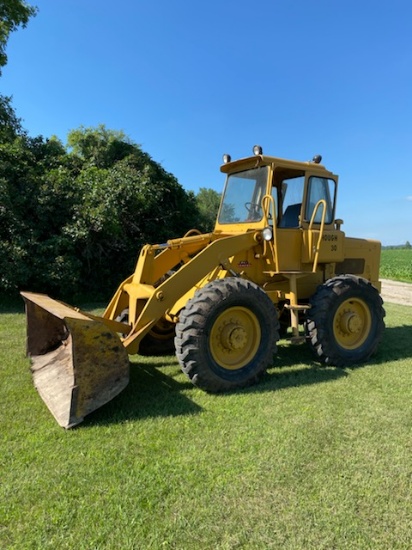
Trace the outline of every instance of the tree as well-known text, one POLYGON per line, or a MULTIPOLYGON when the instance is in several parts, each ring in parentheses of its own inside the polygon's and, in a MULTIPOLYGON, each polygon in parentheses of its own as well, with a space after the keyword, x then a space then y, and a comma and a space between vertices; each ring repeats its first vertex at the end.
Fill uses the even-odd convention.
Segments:
POLYGON ((81 128, 69 133, 69 150, 57 139, 32 138, 23 133, 8 142, 0 143, 0 261, 2 268, 0 279, 0 291, 12 292, 23 289, 45 292, 64 298, 72 299, 74 294, 87 294, 96 298, 108 298, 120 282, 134 270, 137 256, 143 244, 163 242, 169 238, 178 237, 197 225, 199 216, 194 195, 186 192, 174 177, 122 133, 100 126, 96 128, 81 128))
MULTIPOLYGON (((0 5, 0 76, 2 73, 2 69, 7 63, 6 47, 10 34, 20 26, 25 27, 31 17, 35 16, 37 12, 37 8, 29 5, 23 0, 1 0, 0 5)), ((9 142, 19 135, 23 133, 20 120, 16 115, 11 105, 11 98, 0 94, 0 143, 9 142)))
POLYGON ((24 132, 21 126, 21 120, 17 116, 11 104, 11 97, 2 96, 0 93, 0 143, 10 142, 14 139, 19 135, 23 134, 24 132))
POLYGON ((24 0, 2 0, 0 7, 0 76, 3 68, 7 63, 6 47, 10 34, 20 26, 25 28, 30 18, 36 15, 37 11, 36 7, 28 5, 24 0))
POLYGON ((80 192, 82 199, 74 208, 73 222, 62 230, 76 243, 77 256, 82 262, 82 278, 88 292, 98 289, 102 292, 110 294, 121 281, 133 271, 142 244, 162 242, 169 238, 180 236, 197 225, 198 215, 194 195, 185 191, 173 175, 167 172, 137 145, 121 133, 100 126, 96 128, 81 128, 70 133, 68 141, 70 148, 69 158, 82 166, 73 184, 80 192))
POLYGON ((140 150, 140 147, 132 142, 122 131, 117 131, 108 129, 102 124, 95 128, 86 128, 82 126, 79 129, 73 130, 68 134, 68 146, 74 155, 80 157, 85 164, 102 168, 108 168, 118 161, 133 153, 136 148, 140 150))
POLYGON ((213 230, 220 204, 221 195, 212 189, 200 188, 199 192, 196 196, 196 202, 200 216, 199 229, 204 232, 210 232, 213 230))
POLYGON ((12 292, 18 289, 36 287, 39 291, 42 284, 48 285, 49 278, 53 278, 51 264, 47 263, 51 256, 47 243, 55 239, 64 217, 70 217, 70 213, 66 205, 71 188, 70 184, 56 191, 56 186, 51 185, 51 176, 61 164, 66 153, 61 143, 54 140, 45 140, 41 137, 33 138, 22 135, 11 141, 0 144, 0 263, 2 267, 0 291, 12 292))

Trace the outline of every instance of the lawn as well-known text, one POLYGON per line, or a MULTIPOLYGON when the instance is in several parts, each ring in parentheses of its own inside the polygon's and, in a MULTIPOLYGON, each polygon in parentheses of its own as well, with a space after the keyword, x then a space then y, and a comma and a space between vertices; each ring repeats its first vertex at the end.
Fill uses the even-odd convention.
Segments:
POLYGON ((4 310, 0 316, 1 428, 0 545, 4 549, 211 549, 406 549, 412 545, 412 418, 411 399, 412 377, 412 308, 387 303, 387 329, 378 353, 368 365, 342 370, 317 366, 305 346, 291 347, 282 341, 276 364, 259 386, 224 395, 209 395, 193 387, 180 371, 175 358, 133 358, 132 380, 124 392, 73 430, 66 431, 58 426, 33 388, 24 351, 24 313, 4 310))

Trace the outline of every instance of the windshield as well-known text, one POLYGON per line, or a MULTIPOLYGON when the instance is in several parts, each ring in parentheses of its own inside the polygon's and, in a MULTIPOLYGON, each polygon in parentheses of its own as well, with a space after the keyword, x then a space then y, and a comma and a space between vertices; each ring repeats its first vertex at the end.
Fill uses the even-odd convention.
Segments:
POLYGON ((260 221, 263 216, 261 201, 266 192, 266 188, 268 173, 268 167, 265 166, 228 175, 224 196, 217 221, 221 224, 243 223, 260 221))

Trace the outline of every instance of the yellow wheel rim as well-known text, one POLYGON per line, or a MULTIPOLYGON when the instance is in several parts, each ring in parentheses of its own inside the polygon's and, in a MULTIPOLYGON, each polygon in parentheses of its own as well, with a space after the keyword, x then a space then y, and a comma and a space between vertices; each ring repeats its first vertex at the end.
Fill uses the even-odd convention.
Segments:
POLYGON ((254 357, 260 345, 261 335, 261 330, 259 322, 255 314, 247 308, 241 307, 233 307, 226 310, 218 316, 212 328, 210 335, 210 348, 213 359, 220 367, 230 370, 235 370, 240 369, 249 363, 254 357))
POLYGON ((360 299, 355 298, 344 301, 339 307, 334 316, 333 327, 334 336, 337 343, 342 347, 349 350, 353 350, 359 348, 366 340, 371 331, 372 321, 370 310, 366 303, 360 299))
POLYGON ((158 340, 168 340, 174 336, 174 324, 168 321, 164 318, 161 318, 154 327, 150 330, 149 334, 158 340))

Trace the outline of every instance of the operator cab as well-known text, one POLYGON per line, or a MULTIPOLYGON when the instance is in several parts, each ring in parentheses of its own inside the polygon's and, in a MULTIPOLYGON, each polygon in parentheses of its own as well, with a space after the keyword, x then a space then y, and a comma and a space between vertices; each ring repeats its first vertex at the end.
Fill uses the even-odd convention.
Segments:
MULTIPOLYGON (((235 229, 238 224, 246 224, 257 229, 266 225, 276 224, 279 229, 288 229, 307 228, 309 224, 316 225, 321 224, 323 215, 325 226, 334 223, 337 176, 326 170, 320 163, 321 157, 317 156, 310 162, 296 162, 263 155, 260 147, 254 146, 255 156, 231 162, 230 155, 225 155, 221 171, 228 173, 217 221, 216 230, 231 231, 230 225, 235 229)), ((244 230, 238 226, 236 230, 244 230)))

